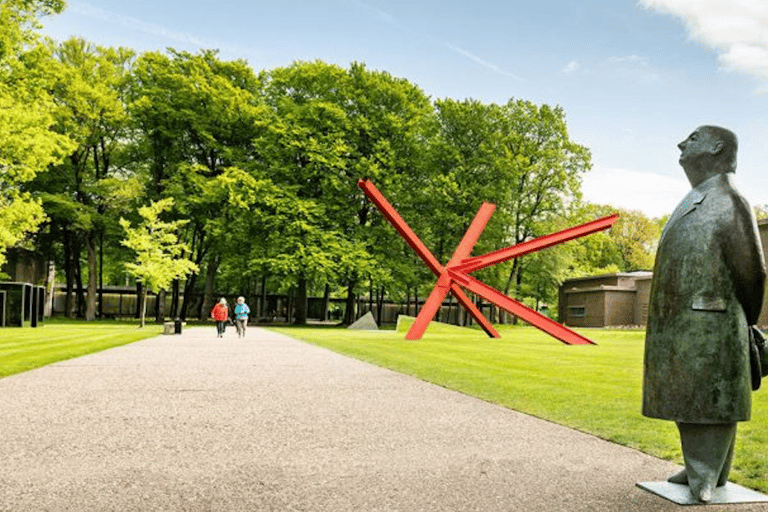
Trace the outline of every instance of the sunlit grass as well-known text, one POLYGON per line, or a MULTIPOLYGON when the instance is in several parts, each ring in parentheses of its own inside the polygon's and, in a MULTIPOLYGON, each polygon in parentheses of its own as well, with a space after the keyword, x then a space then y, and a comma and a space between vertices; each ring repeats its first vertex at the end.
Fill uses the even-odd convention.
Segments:
MULTIPOLYGON (((274 330, 338 352, 522 412, 570 427, 666 459, 682 463, 677 431, 673 422, 645 418, 640 414, 641 404, 644 331, 585 329, 579 331, 596 342, 598 346, 566 346, 534 328, 527 326, 497 326, 502 338, 488 338, 481 330, 461 328, 433 322, 420 341, 406 341, 404 335, 410 323, 401 323, 398 331, 362 331, 321 328, 278 328, 274 330)), ((730 480, 768 492, 768 390, 762 389, 753 395, 753 420, 739 425, 736 459, 730 480)))
POLYGON ((162 325, 148 325, 141 330, 136 323, 113 321, 104 321, 90 322, 54 319, 48 320, 41 326, 34 328, 26 327, 22 328, 14 327, 0 328, 0 378, 68 359, 130 343, 143 339, 156 336, 162 332, 162 325))

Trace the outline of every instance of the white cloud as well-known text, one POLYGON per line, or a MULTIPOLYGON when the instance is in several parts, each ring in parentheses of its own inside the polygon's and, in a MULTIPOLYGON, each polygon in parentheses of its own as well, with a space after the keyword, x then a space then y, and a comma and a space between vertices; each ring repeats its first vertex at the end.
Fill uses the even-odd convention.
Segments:
POLYGON ((684 177, 679 178, 625 169, 595 167, 585 177, 582 184, 582 190, 586 200, 593 203, 610 205, 620 208, 631 210, 639 210, 651 217, 659 217, 671 213, 679 202, 690 190, 690 185, 684 177))
POLYGON ((756 77, 768 86, 768 2, 764 0, 639 0, 640 4, 658 11, 678 17, 683 21, 691 38, 707 45, 718 51, 720 61, 725 69, 737 71, 756 77))
POLYGON ((570 74, 576 71, 580 68, 580 64, 579 62, 574 60, 570 62, 562 69, 562 73, 565 74, 570 74))

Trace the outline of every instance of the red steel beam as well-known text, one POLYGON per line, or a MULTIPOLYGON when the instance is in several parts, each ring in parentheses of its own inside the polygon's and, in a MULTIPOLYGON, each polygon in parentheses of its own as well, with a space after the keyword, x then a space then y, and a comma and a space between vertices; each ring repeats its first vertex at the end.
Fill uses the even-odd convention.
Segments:
POLYGON ((583 336, 514 300, 493 288, 465 274, 448 269, 447 272, 451 278, 463 287, 527 322, 568 345, 595 345, 595 343, 583 336))
POLYGON ((469 274, 480 269, 534 252, 608 228, 620 217, 617 213, 590 222, 515 245, 472 258, 465 259, 457 265, 452 265, 452 270, 469 274))
MULTIPOLYGON (((421 338, 439 310, 447 294, 452 291, 451 281, 444 269, 439 275, 437 284, 424 304, 407 334, 405 339, 416 340, 421 338)), ((446 268, 455 263, 468 257, 478 240, 489 220, 495 210, 495 205, 488 203, 483 203, 453 254, 446 268)), ((486 332, 492 337, 501 337, 491 324, 463 293, 459 294, 453 293, 459 301, 481 325, 486 332)))

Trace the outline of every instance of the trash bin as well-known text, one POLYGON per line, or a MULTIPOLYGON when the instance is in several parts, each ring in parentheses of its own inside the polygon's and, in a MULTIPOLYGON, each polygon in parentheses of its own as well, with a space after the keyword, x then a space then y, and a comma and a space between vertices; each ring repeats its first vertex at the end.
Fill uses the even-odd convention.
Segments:
POLYGON ((177 334, 181 334, 182 332, 182 323, 181 319, 177 317, 174 322, 174 333, 177 334))

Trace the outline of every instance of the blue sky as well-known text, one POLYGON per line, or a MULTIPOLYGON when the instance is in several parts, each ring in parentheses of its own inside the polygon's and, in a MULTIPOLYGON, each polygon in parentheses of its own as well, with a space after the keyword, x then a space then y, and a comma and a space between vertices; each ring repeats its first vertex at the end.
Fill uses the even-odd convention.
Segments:
POLYGON ((745 196, 755 205, 768 203, 768 0, 476 0, 472 2, 453 0, 69 0, 66 13, 44 20, 44 34, 60 40, 76 34, 100 45, 128 47, 137 50, 218 48, 223 59, 245 58, 256 71, 287 65, 296 60, 321 60, 346 66, 354 60, 412 81, 434 98, 471 98, 500 104, 515 97, 564 107, 572 138, 592 150, 593 168, 585 178, 583 188, 587 200, 642 211, 654 217, 669 213, 690 187, 679 165, 676 144, 701 124, 717 124, 736 131, 740 144, 737 179, 745 196))

